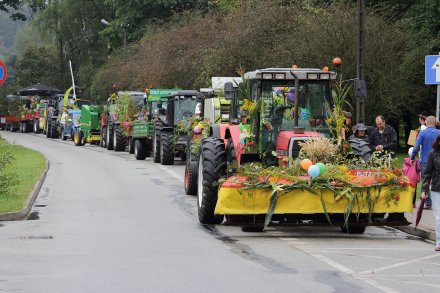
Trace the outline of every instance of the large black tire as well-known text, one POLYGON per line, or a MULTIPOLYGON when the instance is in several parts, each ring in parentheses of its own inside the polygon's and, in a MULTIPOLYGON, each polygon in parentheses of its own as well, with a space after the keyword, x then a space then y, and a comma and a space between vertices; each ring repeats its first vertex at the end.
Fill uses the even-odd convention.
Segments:
POLYGON ((105 147, 106 141, 105 137, 106 133, 106 127, 102 126, 100 130, 100 142, 99 146, 101 147, 105 147))
POLYGON ((185 174, 184 183, 185 191, 187 195, 196 195, 197 193, 197 174, 199 167, 199 163, 198 161, 194 161, 188 160, 185 169, 185 174))
POLYGON ((161 135, 162 123, 158 122, 156 122, 155 125, 155 132, 153 138, 153 147, 152 152, 153 150, 153 160, 155 163, 159 163, 161 162, 160 157, 160 147, 161 141, 160 143, 161 135))
POLYGON ((122 129, 117 125, 115 125, 113 129, 113 150, 118 152, 119 151, 125 151, 126 145, 126 137, 123 133, 123 129, 122 129))
POLYGON ((39 119, 34 118, 33 123, 33 133, 38 134, 39 132, 39 119))
POLYGON ((127 138, 128 140, 128 150, 129 154, 134 154, 135 150, 135 139, 133 137, 129 137, 127 138))
POLYGON ((113 129, 112 125, 108 124, 107 125, 106 130, 107 128, 106 135, 106 149, 109 150, 113 150, 113 129))
POLYGON ((82 133, 83 132, 79 129, 78 128, 74 135, 74 144, 77 146, 83 146, 85 144, 84 141, 82 133))
POLYGON ((200 223, 205 224, 219 224, 223 221, 224 215, 215 215, 214 212, 218 197, 218 188, 217 181, 225 175, 227 165, 225 147, 223 140, 218 138, 211 137, 202 141, 199 161, 198 180, 198 188, 197 192, 198 198, 198 215, 200 223))
POLYGON ((134 155, 137 160, 145 160, 148 154, 147 146, 145 142, 145 141, 137 139, 136 138, 134 145, 134 155))
POLYGON ((51 137, 51 121, 48 119, 47 118, 46 125, 46 137, 49 138, 51 137))
POLYGON ((58 138, 58 133, 56 121, 54 120, 55 121, 51 121, 50 126, 50 136, 48 137, 53 138, 58 138))
POLYGON ((173 132, 163 132, 161 134, 160 157, 162 166, 163 165, 173 165, 174 163, 175 152, 174 147, 174 136, 173 132))

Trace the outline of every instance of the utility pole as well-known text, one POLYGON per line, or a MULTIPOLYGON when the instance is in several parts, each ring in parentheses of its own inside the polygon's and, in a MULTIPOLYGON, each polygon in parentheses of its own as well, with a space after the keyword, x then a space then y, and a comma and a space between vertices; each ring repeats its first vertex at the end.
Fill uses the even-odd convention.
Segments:
POLYGON ((356 123, 365 123, 365 104, 366 94, 365 75, 364 71, 365 63, 365 5, 364 0, 357 0, 357 8, 358 28, 357 51, 357 79, 355 82, 356 111, 356 123))

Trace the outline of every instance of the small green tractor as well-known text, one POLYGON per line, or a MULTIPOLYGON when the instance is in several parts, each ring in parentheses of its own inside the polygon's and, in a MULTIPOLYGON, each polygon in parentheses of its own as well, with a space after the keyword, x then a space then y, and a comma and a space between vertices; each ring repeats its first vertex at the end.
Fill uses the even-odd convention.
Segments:
POLYGON ((100 129, 101 131, 100 116, 100 110, 98 106, 90 105, 83 105, 81 108, 81 112, 80 125, 76 130, 74 134, 73 140, 76 146, 82 146, 86 143, 99 144, 101 140, 100 129))

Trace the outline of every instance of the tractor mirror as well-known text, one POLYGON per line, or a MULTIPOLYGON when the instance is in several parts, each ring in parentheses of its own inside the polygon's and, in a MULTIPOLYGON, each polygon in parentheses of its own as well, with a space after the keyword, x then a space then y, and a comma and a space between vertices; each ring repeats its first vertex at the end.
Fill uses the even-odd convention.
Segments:
POLYGON ((236 91, 232 83, 230 82, 226 83, 225 82, 224 89, 225 99, 228 100, 233 100, 234 96, 236 91))

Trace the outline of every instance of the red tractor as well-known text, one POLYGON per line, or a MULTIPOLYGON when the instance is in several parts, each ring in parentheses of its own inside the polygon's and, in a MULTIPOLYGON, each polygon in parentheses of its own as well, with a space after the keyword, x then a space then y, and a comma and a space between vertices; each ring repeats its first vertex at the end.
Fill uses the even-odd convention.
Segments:
POLYGON ((291 159, 298 156, 300 148, 298 143, 310 138, 330 134, 326 122, 326 104, 331 102, 331 81, 336 78, 336 73, 327 70, 304 68, 269 68, 249 72, 244 75, 244 84, 239 85, 238 90, 230 83, 225 84, 225 96, 231 103, 230 124, 211 125, 211 136, 203 140, 201 144, 198 171, 198 213, 199 221, 203 224, 217 224, 222 222, 224 217, 214 213, 217 202, 219 189, 217 181, 226 175, 228 166, 241 165, 245 163, 259 161, 269 166, 288 165, 291 159))

